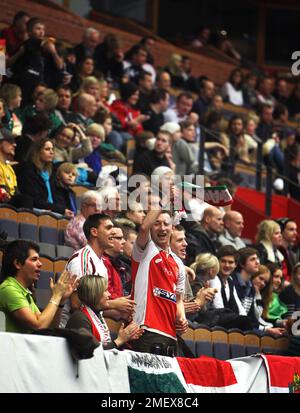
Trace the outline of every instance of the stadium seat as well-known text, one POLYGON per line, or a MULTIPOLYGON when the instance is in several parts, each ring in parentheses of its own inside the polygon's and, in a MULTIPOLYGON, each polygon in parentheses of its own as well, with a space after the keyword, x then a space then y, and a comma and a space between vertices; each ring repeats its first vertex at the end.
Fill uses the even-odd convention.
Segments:
POLYGON ((31 240, 35 242, 38 242, 39 237, 38 228, 38 215, 32 211, 25 209, 19 209, 17 215, 18 220, 19 224, 19 237, 22 239, 31 240))
POLYGON ((56 251, 57 257, 59 257, 70 258, 73 253, 73 248, 68 246, 61 245, 57 245, 56 247, 56 251))
POLYGON ((221 360, 225 360, 229 359, 230 355, 229 354, 229 349, 227 332, 225 329, 218 327, 213 327, 215 328, 211 329, 211 334, 213 346, 213 353, 214 357, 221 360))
POLYGON ((47 243, 41 242, 38 244, 40 248, 40 254, 46 255, 53 259, 57 258, 56 257, 56 249, 55 245, 54 245, 47 243))
POLYGON ((41 214, 38 219, 39 225, 39 241, 42 242, 50 243, 54 245, 58 245, 58 238, 57 219, 49 214, 41 214))
POLYGON ((67 259, 57 258, 54 261, 53 266, 54 264, 54 269, 53 269, 55 276, 56 277, 61 276, 59 275, 63 272, 68 261, 67 259))
POLYGON ((47 271, 41 271, 40 277, 36 284, 35 289, 35 294, 37 302, 37 305, 40 310, 43 310, 46 306, 51 298, 52 292, 50 288, 50 278, 53 277, 53 272, 47 271))
POLYGON ((195 353, 194 353, 198 358, 202 355, 208 356, 209 357, 213 357, 213 347, 211 335, 211 332, 209 328, 201 328, 194 331, 195 347, 195 353))
POLYGON ((42 271, 47 271, 52 273, 53 275, 54 267, 52 258, 46 255, 42 254, 40 254, 40 260, 42 264, 42 271))
POLYGON ((279 355, 286 355, 289 343, 289 337, 279 337, 277 338, 276 339, 276 354, 279 355))
POLYGON ((228 342, 229 346, 230 358, 236 358, 243 357, 246 355, 245 346, 245 339, 244 335, 242 331, 237 329, 230 329, 232 330, 228 330, 228 342))
POLYGON ((245 344, 246 356, 247 356, 261 352, 260 351, 260 336, 253 332, 249 331, 244 333, 245 340, 245 344))
POLYGON ((262 353, 266 353, 275 354, 277 349, 277 347, 276 338, 272 336, 268 335, 265 335, 261 337, 260 342, 260 349, 262 353))
POLYGON ((186 340, 194 340, 194 330, 190 328, 188 328, 188 329, 182 336, 183 339, 186 340))
POLYGON ((18 215, 17 210, 13 207, 6 205, 0 207, 0 231, 5 231, 7 234, 11 239, 15 239, 19 238, 19 234, 18 215))
POLYGON ((12 241, 12 239, 18 239, 19 237, 19 225, 17 221, 9 219, 1 219, 0 226, 1 232, 4 231, 7 233, 8 237, 10 237, 12 241))
POLYGON ((57 221, 58 237, 59 245, 64 245, 64 235, 67 224, 68 226, 69 220, 65 219, 60 219, 57 221))

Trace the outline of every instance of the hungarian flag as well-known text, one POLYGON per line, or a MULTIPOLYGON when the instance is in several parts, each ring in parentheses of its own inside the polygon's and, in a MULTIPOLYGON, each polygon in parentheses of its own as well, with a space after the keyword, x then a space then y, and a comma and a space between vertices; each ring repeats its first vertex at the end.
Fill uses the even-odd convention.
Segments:
POLYGON ((178 357, 177 360, 187 384, 189 393, 265 393, 267 389, 267 383, 265 371, 262 360, 256 357, 247 357, 225 361, 218 360, 210 357, 203 356, 195 359, 182 358, 178 357))
POLYGON ((266 368, 268 376, 269 392, 272 393, 300 393, 300 357, 292 357, 269 355, 261 355, 265 363, 266 368))
POLYGON ((203 197, 205 202, 216 207, 225 206, 229 205, 233 203, 233 199, 226 185, 214 186, 202 188, 198 185, 193 184, 189 182, 181 182, 181 187, 189 191, 202 191, 203 197))
POLYGON ((128 373, 130 389, 130 393, 186 393, 188 389, 178 364, 175 358, 168 357, 147 353, 142 353, 130 351, 124 351, 127 361, 128 373))

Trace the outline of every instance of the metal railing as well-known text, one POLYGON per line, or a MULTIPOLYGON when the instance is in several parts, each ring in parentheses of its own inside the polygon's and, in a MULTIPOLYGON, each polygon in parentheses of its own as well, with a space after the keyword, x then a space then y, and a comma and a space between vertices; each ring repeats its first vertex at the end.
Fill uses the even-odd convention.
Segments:
MULTIPOLYGON (((288 178, 289 168, 288 162, 284 162, 284 172, 282 175, 270 165, 265 164, 263 161, 263 142, 259 139, 255 139, 257 143, 256 164, 247 164, 247 169, 251 170, 255 172, 255 189, 261 193, 262 187, 262 175, 264 170, 266 171, 265 192, 265 216, 270 217, 272 213, 273 177, 275 176, 282 179, 284 183, 284 187, 281 195, 289 195, 289 186, 292 185, 300 190, 300 186, 295 182, 288 178)), ((217 142, 222 143, 220 138, 216 132, 202 125, 200 125, 201 134, 199 144, 198 174, 204 175, 204 156, 205 150, 206 134, 209 133, 217 142)), ((238 163, 236 160, 236 150, 232 143, 231 139, 230 142, 229 160, 221 163, 228 168, 229 178, 233 177, 235 168, 238 163)))

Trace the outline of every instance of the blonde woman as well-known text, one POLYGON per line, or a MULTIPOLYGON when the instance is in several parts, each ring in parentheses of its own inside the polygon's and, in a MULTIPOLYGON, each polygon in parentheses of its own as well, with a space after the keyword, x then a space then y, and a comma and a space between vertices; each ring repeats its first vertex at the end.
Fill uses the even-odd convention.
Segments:
POLYGON ((208 286, 210 280, 214 279, 218 273, 220 268, 218 258, 214 255, 210 253, 203 253, 196 256, 195 262, 189 267, 195 272, 196 276, 195 280, 191 284, 194 295, 195 296, 200 289, 204 287, 208 286))
POLYGON ((143 330, 139 328, 135 322, 131 322, 126 328, 123 323, 115 340, 111 340, 110 332, 105 320, 103 317, 103 310, 108 309, 109 307, 109 300, 110 294, 108 290, 108 283, 106 278, 95 275, 86 275, 80 279, 77 291, 81 304, 80 309, 75 311, 71 316, 65 328, 79 329, 83 328, 93 335, 97 340, 103 344, 104 349, 108 349, 119 348, 129 341, 138 339, 143 334, 143 330))
POLYGON ((270 270, 264 265, 260 265, 258 272, 251 276, 251 281, 255 291, 254 304, 254 315, 257 321, 258 325, 258 330, 279 337, 283 335, 285 331, 285 328, 279 327, 274 327, 272 323, 265 321, 268 317, 268 309, 270 304, 272 300, 272 292, 273 288, 271 274, 270 270))
POLYGON ((280 265, 281 268, 284 258, 278 248, 282 245, 282 238, 281 231, 280 227, 278 223, 272 220, 262 220, 258 226, 256 237, 256 248, 259 254, 261 264, 266 264, 270 262, 280 265))

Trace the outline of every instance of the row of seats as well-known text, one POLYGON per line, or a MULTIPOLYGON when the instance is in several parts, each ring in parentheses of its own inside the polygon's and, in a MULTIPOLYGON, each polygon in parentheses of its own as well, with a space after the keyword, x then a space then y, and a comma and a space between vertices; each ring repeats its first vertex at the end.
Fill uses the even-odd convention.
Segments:
POLYGON ((223 360, 247 356, 258 353, 268 353, 281 355, 285 354, 288 347, 288 337, 281 337, 277 338, 267 335, 261 336, 252 331, 244 332, 237 329, 226 330, 220 327, 217 327, 210 329, 206 327, 202 327, 196 330, 190 329, 183 335, 186 343, 197 358, 203 355, 210 357, 214 357, 218 359, 223 360))
POLYGON ((0 208, 1 231, 5 231, 10 239, 26 239, 38 242, 50 243, 54 245, 64 245, 64 232, 69 220, 62 218, 58 218, 50 213, 37 213, 33 211, 22 209, 17 210, 10 206, 2 206, 0 208))
POLYGON ((51 297, 50 278, 54 278, 54 280, 57 280, 63 271, 67 263, 67 258, 60 257, 52 259, 47 256, 40 254, 40 260, 42 263, 42 268, 39 279, 35 285, 35 294, 37 305, 41 311, 44 309, 48 303, 51 297))

